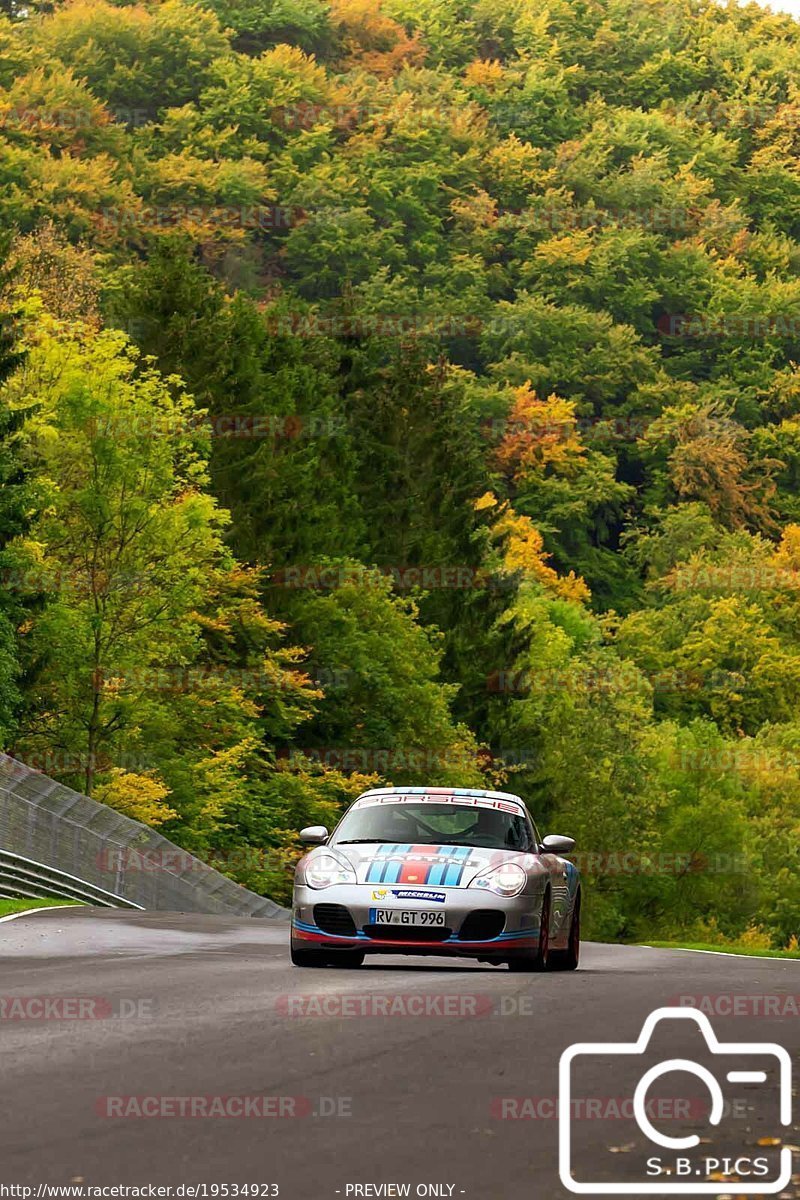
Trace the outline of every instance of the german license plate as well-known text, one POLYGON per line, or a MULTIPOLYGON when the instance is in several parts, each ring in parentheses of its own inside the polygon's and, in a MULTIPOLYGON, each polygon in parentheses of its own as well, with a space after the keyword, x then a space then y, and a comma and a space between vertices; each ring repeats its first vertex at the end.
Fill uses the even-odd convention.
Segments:
POLYGON ((443 910, 435 911, 417 910, 383 909, 374 908, 370 910, 370 923, 375 924, 411 926, 445 926, 445 914, 443 910))

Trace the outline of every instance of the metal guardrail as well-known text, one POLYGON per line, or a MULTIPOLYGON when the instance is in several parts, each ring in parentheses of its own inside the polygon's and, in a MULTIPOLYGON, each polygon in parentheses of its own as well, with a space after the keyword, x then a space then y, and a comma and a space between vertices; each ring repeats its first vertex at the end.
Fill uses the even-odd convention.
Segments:
POLYGON ((46 897, 77 900, 96 906, 141 909, 141 905, 88 883, 71 875, 26 858, 0 850, 0 896, 37 898, 46 897))
POLYGON ((60 876, 60 885, 82 890, 92 896, 91 903, 119 904, 141 909, 249 916, 287 921, 289 912, 272 901, 241 886, 148 827, 61 784, 8 755, 0 754, 0 855, 0 888, 3 884, 3 862, 10 861, 18 876, 17 888, 49 885, 43 873, 60 876))

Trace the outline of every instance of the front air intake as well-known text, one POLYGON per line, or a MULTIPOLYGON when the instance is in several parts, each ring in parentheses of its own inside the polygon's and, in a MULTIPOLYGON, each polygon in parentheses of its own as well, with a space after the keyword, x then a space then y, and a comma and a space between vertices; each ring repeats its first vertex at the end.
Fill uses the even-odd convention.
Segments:
POLYGON ((474 910, 468 914, 463 922, 458 936, 460 940, 481 941, 491 940, 503 932, 505 921, 505 915, 502 911, 494 910, 474 910))
POLYGON ((324 932, 334 935, 356 937, 356 927, 353 919, 349 911, 345 906, 336 904, 316 904, 313 909, 314 921, 318 928, 324 932))

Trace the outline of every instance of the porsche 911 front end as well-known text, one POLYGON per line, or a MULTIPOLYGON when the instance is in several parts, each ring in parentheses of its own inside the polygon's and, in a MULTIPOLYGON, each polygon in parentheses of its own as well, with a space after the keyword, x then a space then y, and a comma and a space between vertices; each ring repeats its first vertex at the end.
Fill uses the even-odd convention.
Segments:
MULTIPOLYGON (((297 966, 359 965, 367 953, 466 956, 530 971, 555 966, 577 946, 578 870, 540 841, 521 799, 510 794, 463 789, 399 788, 368 791, 353 804, 330 837, 323 828, 303 831, 306 838, 319 844, 297 864, 291 927, 292 959, 297 966)), ((568 850, 569 839, 553 839, 568 850)))

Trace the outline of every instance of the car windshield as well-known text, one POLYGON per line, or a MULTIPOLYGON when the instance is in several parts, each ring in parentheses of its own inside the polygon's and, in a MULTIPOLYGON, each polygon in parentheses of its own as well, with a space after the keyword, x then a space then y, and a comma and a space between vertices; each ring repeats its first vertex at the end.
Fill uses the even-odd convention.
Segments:
POLYGON ((528 823, 524 815, 482 806, 462 806, 451 803, 385 803, 354 808, 348 812, 333 835, 330 844, 387 843, 418 845, 463 845, 520 851, 528 851, 534 848, 528 823))

